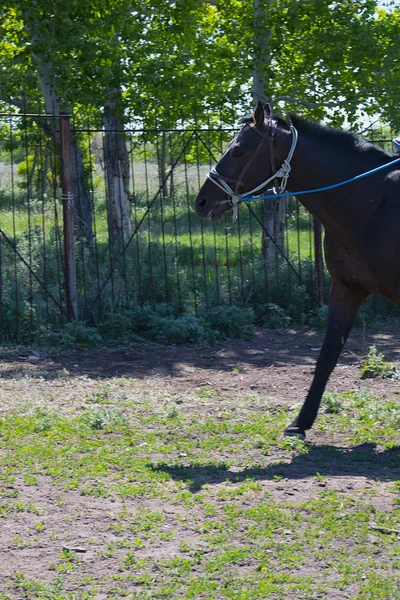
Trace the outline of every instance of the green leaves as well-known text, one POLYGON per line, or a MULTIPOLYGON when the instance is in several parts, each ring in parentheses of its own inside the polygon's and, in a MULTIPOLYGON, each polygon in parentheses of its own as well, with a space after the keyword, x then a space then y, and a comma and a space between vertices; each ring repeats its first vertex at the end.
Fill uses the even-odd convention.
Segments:
POLYGON ((101 111, 111 88, 123 91, 123 106, 126 116, 147 126, 172 127, 195 112, 198 123, 207 123, 208 110, 239 113, 248 112, 254 65, 261 74, 265 97, 271 98, 276 108, 299 111, 340 125, 345 121, 355 125, 365 114, 380 115, 394 127, 400 126, 397 97, 400 86, 400 8, 377 9, 377 0, 299 2, 295 0, 259 0, 256 9, 253 0, 229 0, 223 3, 188 1, 139 0, 133 3, 123 0, 58 3, 48 0, 5 0, 0 10, 1 28, 0 56, 3 68, 0 72, 0 89, 3 98, 26 95, 31 98, 40 96, 37 74, 41 64, 48 65, 52 86, 65 105, 85 107, 93 111, 101 111))
POLYGON ((382 377, 385 379, 399 379, 399 371, 395 366, 388 362, 384 362, 384 354, 378 353, 376 348, 374 345, 370 347, 368 356, 362 365, 361 374, 361 378, 371 378, 382 377))

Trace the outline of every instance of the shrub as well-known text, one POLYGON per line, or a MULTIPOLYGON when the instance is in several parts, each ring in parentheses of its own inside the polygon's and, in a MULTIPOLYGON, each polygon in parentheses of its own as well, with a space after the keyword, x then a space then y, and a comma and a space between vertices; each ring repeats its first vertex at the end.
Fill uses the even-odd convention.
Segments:
POLYGON ((61 329, 53 331, 46 331, 41 334, 41 343, 51 346, 71 347, 80 348, 90 348, 100 345, 103 341, 100 334, 96 328, 87 326, 86 323, 77 321, 68 323, 61 329))
POLYGON ((322 329, 326 327, 327 323, 328 315, 328 310, 329 310, 327 305, 322 305, 314 310, 311 318, 309 321, 310 326, 316 328, 322 329))
POLYGON ((104 340, 114 342, 126 342, 131 336, 133 327, 132 320, 126 314, 110 314, 98 324, 98 331, 104 340))
POLYGON ((98 330, 100 334, 105 341, 120 342, 127 342, 134 339, 138 336, 140 336, 146 331, 149 320, 153 314, 153 310, 146 305, 142 307, 134 303, 130 303, 125 306, 121 307, 121 313, 110 313, 104 316, 98 326, 98 330))
POLYGON ((258 321, 262 326, 274 329, 277 329, 289 326, 291 319, 287 314, 285 310, 276 304, 272 303, 268 303, 257 307, 257 312, 259 316, 258 321))
POLYGON ((175 318, 171 316, 163 317, 153 314, 148 323, 148 327, 147 336, 158 342, 165 343, 173 343, 198 342, 207 341, 208 335, 207 331, 196 317, 192 315, 184 314, 175 318))
POLYGON ((223 337, 228 338, 233 338, 242 337, 249 340, 254 336, 255 330, 255 316, 254 311, 250 308, 243 309, 236 306, 219 306, 210 309, 204 316, 204 320, 208 323, 210 327, 223 337))

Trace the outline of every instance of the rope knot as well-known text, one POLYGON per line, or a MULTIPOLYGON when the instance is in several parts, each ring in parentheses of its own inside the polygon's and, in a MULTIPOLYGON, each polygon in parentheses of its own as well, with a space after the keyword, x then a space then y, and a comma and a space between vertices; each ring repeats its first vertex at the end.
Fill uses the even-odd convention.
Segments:
POLYGON ((230 203, 233 208, 233 220, 237 220, 238 216, 239 205, 241 201, 241 195, 237 194, 233 194, 230 198, 230 203))
POLYGON ((279 172, 279 177, 286 179, 288 178, 291 171, 291 166, 289 162, 288 162, 286 158, 282 164, 282 165, 277 174, 277 176, 279 172))

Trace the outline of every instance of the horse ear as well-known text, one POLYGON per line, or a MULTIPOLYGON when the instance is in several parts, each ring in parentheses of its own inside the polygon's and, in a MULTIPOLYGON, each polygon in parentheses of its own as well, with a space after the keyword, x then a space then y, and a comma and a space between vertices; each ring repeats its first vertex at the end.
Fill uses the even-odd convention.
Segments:
POLYGON ((263 127, 265 118, 264 107, 263 103, 259 100, 253 114, 254 124, 255 122, 256 127, 261 129, 263 127))
POLYGON ((271 107, 269 103, 267 101, 264 105, 264 111, 266 116, 269 117, 271 116, 271 107))

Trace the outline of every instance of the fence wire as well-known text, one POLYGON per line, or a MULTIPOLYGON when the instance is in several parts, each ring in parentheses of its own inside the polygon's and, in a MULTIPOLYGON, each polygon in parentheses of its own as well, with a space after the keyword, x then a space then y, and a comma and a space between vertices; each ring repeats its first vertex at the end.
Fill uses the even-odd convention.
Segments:
MULTIPOLYGON (((96 325, 111 315, 129 313, 135 306, 169 304, 176 310, 201 314, 212 307, 226 304, 253 307, 262 312, 262 307, 273 304, 284 307, 294 318, 302 319, 321 298, 321 272, 316 273, 314 226, 309 214, 293 199, 280 201, 281 224, 275 231, 267 231, 261 203, 241 212, 232 229, 227 229, 230 217, 217 224, 199 220, 193 209, 195 197, 210 168, 236 131, 234 127, 196 127, 183 122, 180 128, 107 130, 77 118, 70 118, 72 139, 74 206, 74 250, 78 319, 96 325), (112 159, 107 150, 109 143, 119 144, 118 161, 112 159)), ((68 290, 65 282, 66 264, 65 231, 63 219, 63 185, 59 118, 38 113, 16 114, 11 112, 0 115, 0 334, 2 340, 31 342, 44 330, 59 328, 68 321, 68 290)), ((377 140, 384 146, 389 141, 381 136, 377 140)))

